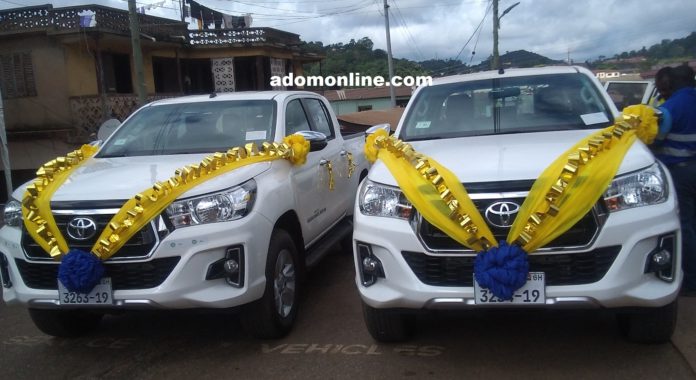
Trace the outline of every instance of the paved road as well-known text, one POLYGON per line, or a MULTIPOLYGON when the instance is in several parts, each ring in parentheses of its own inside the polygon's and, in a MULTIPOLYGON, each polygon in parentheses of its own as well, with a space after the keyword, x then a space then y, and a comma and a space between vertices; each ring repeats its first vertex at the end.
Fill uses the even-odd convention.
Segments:
POLYGON ((354 285, 352 263, 349 256, 337 253, 330 256, 309 276, 298 323, 289 337, 276 341, 257 341, 244 334, 235 314, 215 312, 140 312, 106 318, 100 333, 73 341, 44 336, 34 327, 23 309, 0 305, 0 379, 61 378, 196 378, 284 378, 459 378, 600 378, 637 379, 641 378, 694 379, 696 374, 692 368, 696 363, 696 299, 681 299, 679 327, 672 344, 640 345, 624 342, 616 331, 613 317, 609 314, 565 311, 561 312, 526 311, 424 316, 418 320, 422 327, 411 343, 390 345, 376 344, 364 329, 357 290, 354 285))

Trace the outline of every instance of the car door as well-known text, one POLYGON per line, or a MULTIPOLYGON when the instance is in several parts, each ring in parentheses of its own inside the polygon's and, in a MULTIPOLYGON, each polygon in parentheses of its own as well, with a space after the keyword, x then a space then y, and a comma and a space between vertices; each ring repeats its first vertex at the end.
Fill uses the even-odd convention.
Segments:
MULTIPOLYGON (((321 164, 324 157, 322 151, 308 152, 306 163, 300 166, 292 166, 292 179, 294 187, 296 209, 302 225, 306 244, 317 238, 326 227, 327 195, 329 191, 325 176, 326 167, 321 164)), ((300 97, 288 98, 285 107, 285 136, 302 131, 312 130, 312 128, 300 97)))
POLYGON ((346 193, 348 188, 346 159, 344 156, 342 139, 336 136, 336 129, 324 102, 318 98, 308 97, 304 97, 302 102, 313 131, 321 132, 327 136, 328 145, 320 151, 323 161, 323 173, 321 173, 322 181, 325 191, 327 205, 325 213, 325 222, 327 227, 340 219, 346 212, 345 200, 350 196, 346 193), (333 189, 329 190, 329 181, 333 181, 333 189))

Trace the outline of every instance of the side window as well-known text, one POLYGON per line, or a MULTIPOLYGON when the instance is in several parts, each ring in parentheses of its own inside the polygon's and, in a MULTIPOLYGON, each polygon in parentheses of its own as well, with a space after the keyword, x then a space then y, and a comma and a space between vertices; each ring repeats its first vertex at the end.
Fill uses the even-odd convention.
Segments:
POLYGON ((334 136, 331 120, 325 107, 321 101, 317 99, 306 98, 302 100, 306 106, 308 115, 311 119, 316 130, 316 131, 324 133, 327 137, 329 139, 333 138, 334 136))
POLYGON ((286 109, 286 115, 285 125, 286 135, 290 135, 300 131, 305 131, 311 129, 309 125, 308 121, 301 103, 299 99, 296 99, 289 102, 286 109))

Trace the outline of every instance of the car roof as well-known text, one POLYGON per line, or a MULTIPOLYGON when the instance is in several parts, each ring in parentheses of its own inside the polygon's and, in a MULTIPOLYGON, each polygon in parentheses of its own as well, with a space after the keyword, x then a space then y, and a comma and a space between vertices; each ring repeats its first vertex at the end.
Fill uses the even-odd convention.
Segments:
POLYGON ((588 70, 578 66, 544 66, 546 67, 528 68, 516 68, 504 69, 502 72, 497 70, 492 70, 467 74, 463 74, 437 78, 433 78, 432 86, 460 82, 509 77, 517 77, 537 75, 553 74, 576 73, 582 71, 586 71, 588 70))
POLYGON ((154 101, 148 105, 153 106, 177 104, 185 104, 205 102, 230 101, 251 100, 276 100, 281 101, 290 96, 297 95, 318 97, 318 94, 308 91, 244 91, 240 92, 233 92, 217 93, 202 95, 192 95, 165 99, 154 101))

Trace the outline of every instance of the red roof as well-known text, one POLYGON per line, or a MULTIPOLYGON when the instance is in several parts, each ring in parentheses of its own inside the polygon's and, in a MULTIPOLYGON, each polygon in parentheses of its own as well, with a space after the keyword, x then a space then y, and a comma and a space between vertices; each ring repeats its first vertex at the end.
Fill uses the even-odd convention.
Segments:
MULTIPOLYGON (((339 90, 332 90, 316 91, 324 96, 330 101, 351 100, 385 98, 391 97, 389 87, 378 87, 376 88, 362 88, 339 90)), ((402 86, 400 87, 395 87, 395 93, 396 97, 410 97, 414 90, 410 87, 402 86)))

